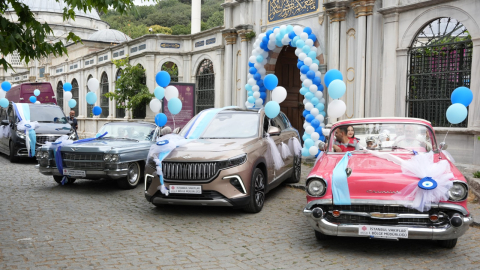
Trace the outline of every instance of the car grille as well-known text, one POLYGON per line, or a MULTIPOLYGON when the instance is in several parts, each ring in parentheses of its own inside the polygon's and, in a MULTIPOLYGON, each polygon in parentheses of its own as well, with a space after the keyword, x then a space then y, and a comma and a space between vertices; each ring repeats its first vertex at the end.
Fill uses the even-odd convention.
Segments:
POLYGON ((64 160, 64 167, 68 168, 83 169, 104 169, 105 165, 103 161, 103 154, 81 153, 70 153, 66 152, 61 154, 64 160))
POLYGON ((159 197, 169 199, 193 200, 206 200, 225 199, 227 198, 220 193, 216 191, 203 190, 201 194, 185 194, 171 193, 170 192, 168 196, 163 195, 162 193, 158 192, 159 197))
POLYGON ((61 136, 53 136, 55 135, 49 136, 45 136, 40 135, 36 136, 36 143, 39 145, 43 145, 47 142, 56 142, 54 141, 60 137, 61 136))
POLYGON ((104 169, 104 163, 102 162, 90 162, 72 161, 64 161, 64 167, 68 168, 81 169, 104 169))
POLYGON ((198 180, 202 181, 209 180, 215 176, 218 171, 216 162, 194 162, 196 163, 188 162, 162 162, 162 171, 165 179, 172 180, 198 180))
POLYGON ((103 161, 103 154, 99 154, 83 153, 70 153, 64 152, 66 153, 62 153, 62 157, 66 160, 73 160, 92 161, 97 161, 95 160, 103 161))

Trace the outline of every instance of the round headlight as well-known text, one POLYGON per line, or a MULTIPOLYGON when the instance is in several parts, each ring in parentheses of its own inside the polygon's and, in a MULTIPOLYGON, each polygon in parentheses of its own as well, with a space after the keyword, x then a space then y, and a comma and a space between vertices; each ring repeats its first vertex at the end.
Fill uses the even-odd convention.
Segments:
POLYGON ((104 157, 104 161, 110 161, 111 160, 111 156, 113 155, 109 154, 105 154, 104 157))
POLYGON ((307 193, 312 196, 318 197, 319 196, 323 196, 325 193, 326 189, 326 185, 324 181, 319 179, 315 179, 310 181, 309 180, 307 187, 307 193))
POLYGON ((111 157, 111 161, 114 162, 118 161, 119 156, 116 154, 112 154, 111 157))
POLYGON ((468 191, 467 187, 464 183, 456 182, 455 182, 448 192, 449 196, 449 200, 454 201, 462 201, 466 199, 468 195, 468 191))

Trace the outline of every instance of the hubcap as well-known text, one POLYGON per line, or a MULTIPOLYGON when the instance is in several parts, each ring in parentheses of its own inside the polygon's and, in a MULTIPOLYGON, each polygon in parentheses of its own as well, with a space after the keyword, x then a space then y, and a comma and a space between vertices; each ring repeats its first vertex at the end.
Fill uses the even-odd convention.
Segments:
POLYGON ((255 202, 258 207, 262 206, 264 202, 265 193, 264 195, 264 178, 262 174, 258 174, 255 179, 255 202))
POLYGON ((137 164, 135 163, 133 163, 129 165, 128 176, 128 180, 130 184, 135 184, 137 181, 139 173, 139 169, 137 164))

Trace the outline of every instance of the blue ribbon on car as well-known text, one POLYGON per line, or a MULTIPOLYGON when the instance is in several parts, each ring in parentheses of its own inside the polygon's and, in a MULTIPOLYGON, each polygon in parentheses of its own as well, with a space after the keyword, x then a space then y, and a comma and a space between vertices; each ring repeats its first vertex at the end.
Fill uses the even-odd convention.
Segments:
POLYGON ((224 110, 234 108, 239 108, 236 106, 227 106, 229 107, 225 107, 216 109, 209 109, 201 112, 189 128, 185 135, 186 140, 187 139, 198 139, 211 122, 216 115, 220 112, 224 110), (198 120, 198 125, 197 123, 198 120))
POLYGON ((16 104, 12 102, 14 108, 19 122, 17 124, 17 130, 24 131, 25 137, 25 141, 29 157, 34 157, 36 148, 36 134, 35 129, 39 123, 30 121, 30 108, 28 104, 16 104))
POLYGON ((351 205, 351 201, 350 196, 348 184, 346 169, 347 169, 349 158, 353 155, 349 152, 347 152, 334 168, 332 175, 332 193, 335 206, 336 205, 351 205))

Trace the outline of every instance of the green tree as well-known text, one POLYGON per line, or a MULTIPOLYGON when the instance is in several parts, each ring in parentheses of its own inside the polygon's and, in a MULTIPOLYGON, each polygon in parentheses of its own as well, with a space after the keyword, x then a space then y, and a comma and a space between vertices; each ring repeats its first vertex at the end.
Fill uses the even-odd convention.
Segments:
POLYGON ((121 27, 120 30, 120 31, 124 33, 133 39, 136 38, 140 37, 149 33, 148 31, 148 27, 146 25, 140 24, 136 24, 132 23, 121 27))
POLYGON ((167 27, 165 27, 158 25, 151 25, 153 26, 148 27, 152 29, 152 33, 157 34, 162 34, 171 35, 172 33, 172 29, 167 27))
POLYGON ((138 65, 132 66, 129 62, 128 54, 126 58, 112 61, 115 65, 117 69, 122 69, 122 73, 116 82, 116 88, 114 92, 106 93, 104 96, 112 100, 115 99, 117 108, 122 108, 130 110, 143 107, 152 99, 154 95, 150 93, 147 87, 144 83, 145 69, 138 65))
MULTIPOLYGON (((67 54, 67 50, 64 43, 61 41, 50 43, 47 37, 53 35, 53 31, 48 24, 39 22, 31 11, 28 6, 24 5, 21 0, 5 0, 0 2, 0 12, 2 15, 11 7, 18 17, 18 22, 9 21, 6 16, 0 16, 0 52, 4 55, 11 54, 16 51, 19 55, 21 59, 27 63, 31 60, 46 57, 51 54, 57 57, 67 54)), ((90 0, 86 1, 72 0, 64 0, 68 7, 64 9, 63 20, 75 19, 75 9, 86 11, 90 11, 93 9, 106 13, 109 7, 121 14, 125 14, 126 12, 135 8, 133 0, 119 0, 115 1, 109 0, 90 0)), ((82 40, 71 31, 67 36, 66 42, 78 42, 82 40)), ((10 63, 4 58, 0 58, 0 63, 5 70, 12 67, 10 63)))
POLYGON ((191 33, 191 31, 190 24, 188 25, 175 25, 171 27, 172 31, 172 35, 186 35, 191 33))
POLYGON ((208 29, 219 26, 223 26, 224 22, 224 16, 223 12, 218 11, 214 13, 213 14, 210 18, 209 17, 206 23, 208 28, 208 29))

